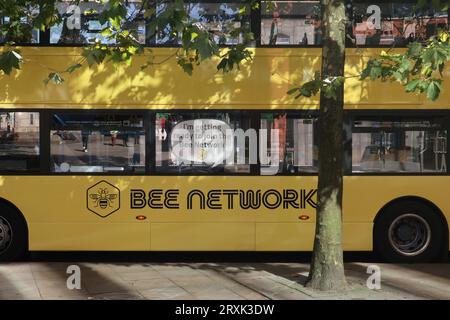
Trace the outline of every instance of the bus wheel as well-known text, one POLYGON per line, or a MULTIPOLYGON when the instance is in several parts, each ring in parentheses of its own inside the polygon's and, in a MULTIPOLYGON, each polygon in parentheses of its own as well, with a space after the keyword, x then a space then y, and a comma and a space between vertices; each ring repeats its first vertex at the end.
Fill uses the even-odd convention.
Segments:
POLYGON ((27 229, 23 218, 13 209, 8 206, 0 206, 0 261, 13 261, 22 257, 27 249, 27 229))
POLYGON ((418 262, 430 262, 437 259, 443 247, 445 239, 445 229, 441 218, 438 213, 424 203, 413 201, 403 201, 394 204, 383 210, 377 218, 375 222, 374 231, 374 244, 376 252, 389 262, 401 262, 405 263, 418 262))

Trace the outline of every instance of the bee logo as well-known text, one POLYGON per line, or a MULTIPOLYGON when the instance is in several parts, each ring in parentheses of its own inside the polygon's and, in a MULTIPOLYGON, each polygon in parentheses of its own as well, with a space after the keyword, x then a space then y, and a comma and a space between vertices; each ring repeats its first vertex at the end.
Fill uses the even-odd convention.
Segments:
POLYGON ((116 187, 109 183, 105 181, 101 181, 87 189, 87 209, 99 216, 104 218, 110 215, 116 211, 120 208, 120 190, 116 187))
POLYGON ((100 206, 101 209, 105 209, 109 206, 110 207, 112 207, 111 203, 112 205, 113 200, 117 198, 117 194, 109 194, 109 192, 107 188, 100 188, 97 194, 90 194, 89 197, 96 202, 95 208, 96 207, 100 206))

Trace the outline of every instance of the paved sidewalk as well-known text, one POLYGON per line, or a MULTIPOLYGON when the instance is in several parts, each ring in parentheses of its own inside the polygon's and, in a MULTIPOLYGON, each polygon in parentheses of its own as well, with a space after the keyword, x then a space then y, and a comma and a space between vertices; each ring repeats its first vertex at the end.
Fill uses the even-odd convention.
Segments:
POLYGON ((347 278, 352 285, 350 290, 345 293, 324 294, 313 292, 302 285, 306 279, 309 267, 307 263, 134 263, 73 263, 51 262, 25 262, 19 263, 0 264, 0 299, 222 299, 226 300, 257 299, 390 299, 450 299, 450 264, 397 265, 391 264, 377 264, 381 269, 381 290, 369 290, 366 286, 368 263, 346 263, 347 278), (76 264, 81 269, 81 289, 68 290, 66 283, 68 278, 67 267, 76 264))

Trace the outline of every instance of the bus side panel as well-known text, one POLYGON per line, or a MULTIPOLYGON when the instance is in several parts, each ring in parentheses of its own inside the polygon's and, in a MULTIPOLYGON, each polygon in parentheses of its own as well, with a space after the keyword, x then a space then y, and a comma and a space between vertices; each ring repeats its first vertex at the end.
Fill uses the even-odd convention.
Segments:
MULTIPOLYGON (((188 209, 186 199, 188 193, 195 188, 207 195, 210 190, 280 190, 288 189, 305 190, 315 189, 316 177, 115 177, 62 176, 58 177, 1 176, 2 187, 0 196, 10 201, 19 208, 26 218, 30 233, 30 249, 35 250, 248 250, 311 250, 314 236, 315 222, 315 208, 296 209, 292 207, 272 209, 261 206, 256 209, 241 209, 237 197, 233 209, 226 208, 227 196, 221 195, 222 209, 200 208, 196 197, 192 209, 188 209), (130 189, 143 189, 147 195, 150 189, 170 189, 179 189, 179 209, 152 209, 147 206, 141 209, 132 209, 130 202, 130 189), (93 193, 103 180, 120 190, 120 209, 105 217, 100 216, 88 208, 89 195, 86 191, 94 186, 93 193), (302 221, 304 215, 308 220, 302 221)), ((383 206, 394 199, 408 195, 426 198, 440 208, 449 222, 450 207, 444 187, 450 183, 450 177, 398 177, 353 176, 344 178, 344 235, 343 242, 345 250, 370 250, 372 246, 372 224, 376 215, 383 206)))
POLYGON ((298 222, 294 223, 285 223, 282 222, 278 223, 256 223, 256 251, 309 251, 313 249, 314 233, 315 228, 314 223, 302 223, 298 222))
POLYGON ((206 251, 210 250, 221 251, 255 251, 254 236, 254 224, 245 222, 231 223, 226 222, 218 223, 187 223, 151 223, 151 249, 154 251, 206 251))
POLYGON ((353 176, 344 178, 344 220, 346 224, 351 223, 364 223, 373 222, 378 212, 387 204, 393 200, 407 196, 423 198, 438 207, 443 214, 448 226, 450 219, 450 202, 448 199, 448 190, 447 186, 450 185, 450 177, 446 176, 353 176))
POLYGON ((29 225, 29 249, 32 251, 148 251, 150 247, 150 243, 148 235, 150 231, 148 224, 127 223, 113 223, 109 224, 89 223, 37 223, 29 225))
POLYGON ((23 214, 28 225, 30 250, 134 250, 138 251, 150 249, 150 226, 148 220, 139 221, 126 206, 123 192, 114 197, 104 203, 100 202, 99 189, 107 189, 109 194, 115 194, 116 188, 122 190, 139 177, 106 177, 109 183, 103 177, 78 176, 2 176, 0 180, 2 186, 0 190, 0 196, 14 204, 23 214))
POLYGON ((344 221, 343 226, 343 236, 342 243, 344 251, 369 251, 373 249, 373 239, 372 235, 373 229, 373 223, 370 222, 366 223, 353 223, 344 221))

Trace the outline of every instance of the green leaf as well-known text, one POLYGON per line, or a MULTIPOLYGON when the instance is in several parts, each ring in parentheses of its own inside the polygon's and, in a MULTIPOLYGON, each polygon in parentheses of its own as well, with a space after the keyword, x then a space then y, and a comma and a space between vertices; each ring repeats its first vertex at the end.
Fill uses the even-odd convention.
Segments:
POLYGON ((75 64, 71 66, 70 66, 66 69, 66 73, 67 72, 70 74, 74 72, 78 69, 82 67, 82 65, 80 64, 75 64))
POLYGON ((434 101, 439 97, 441 89, 440 82, 437 80, 432 80, 429 85, 427 91, 427 98, 433 101, 434 101))
POLYGON ((406 92, 414 92, 417 88, 419 84, 422 81, 419 79, 414 79, 406 84, 405 88, 406 92))
POLYGON ((43 81, 45 85, 48 85, 49 82, 52 82, 56 84, 61 84, 65 81, 64 80, 58 73, 54 72, 53 72, 48 75, 48 78, 43 81))
POLYGON ((288 96, 289 95, 291 95, 297 92, 298 90, 299 92, 299 88, 293 88, 287 91, 288 96))
POLYGON ((6 75, 10 75, 13 69, 20 69, 20 64, 23 60, 21 55, 20 55, 18 51, 10 50, 12 51, 7 51, 3 52, 0 56, 0 70, 2 70, 6 75))
POLYGON ((373 66, 370 70, 370 76, 371 80, 374 80, 381 76, 381 74, 382 70, 380 66, 373 66))
POLYGON ((222 70, 224 73, 228 71, 228 67, 227 69, 228 63, 228 58, 223 58, 217 66, 217 70, 222 70))
POLYGON ((431 48, 427 48, 423 54, 422 58, 424 64, 431 64, 431 65, 433 69, 437 68, 440 64, 446 61, 446 56, 444 52, 435 47, 431 48))
POLYGON ((192 76, 194 67, 193 68, 193 64, 190 62, 186 62, 186 61, 182 59, 183 60, 179 60, 178 63, 182 68, 184 72, 191 76, 192 76))
POLYGON ((422 51, 423 47, 421 43, 419 42, 413 42, 408 45, 408 49, 406 53, 407 56, 410 57, 419 55, 422 51))

